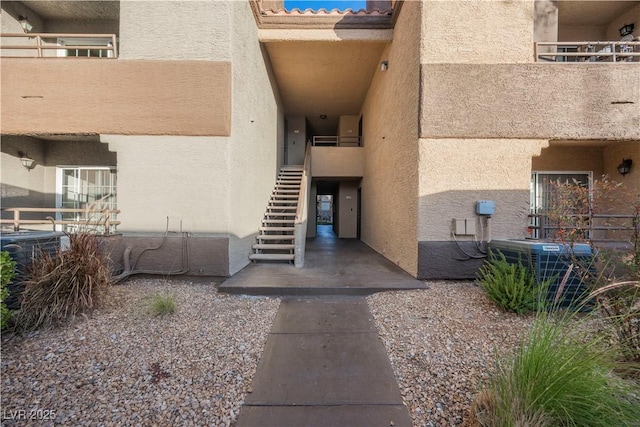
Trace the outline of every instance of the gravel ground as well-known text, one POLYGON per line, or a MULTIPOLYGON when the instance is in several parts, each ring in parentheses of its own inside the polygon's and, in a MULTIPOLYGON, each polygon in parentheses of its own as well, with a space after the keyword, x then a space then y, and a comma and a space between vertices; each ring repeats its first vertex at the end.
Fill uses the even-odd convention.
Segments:
POLYGON ((516 347, 523 331, 534 321, 532 316, 519 317, 499 310, 473 282, 430 282, 428 290, 378 293, 367 298, 382 340, 388 352, 404 402, 410 412, 414 426, 445 426, 464 425, 468 420, 468 410, 475 395, 486 382, 494 367, 496 355, 506 355, 516 347))
POLYGON ((82 319, 64 328, 12 337, 2 334, 2 425, 125 425, 226 426, 234 423, 252 379, 268 333, 279 305, 279 299, 262 297, 241 297, 218 294, 213 283, 192 283, 180 280, 135 279, 113 288, 109 306, 97 311, 88 319, 82 319), (174 294, 178 312, 164 317, 154 317, 148 311, 149 296, 157 292, 174 294), (24 416, 36 420, 28 422, 7 419, 24 416))
MULTIPOLYGON (((113 288, 109 305, 66 327, 12 337, 4 334, 2 338, 2 396, 3 426, 25 425, 24 421, 6 419, 21 413, 41 419, 28 425, 146 425, 217 426, 234 425, 280 302, 277 298, 231 296, 217 293, 213 282, 192 283, 187 280, 135 279, 113 288), (146 311, 150 294, 168 292, 174 295, 179 311, 167 317, 154 317, 146 311), (54 420, 41 420, 52 415, 49 411, 56 411, 54 420)), ((449 426, 463 424, 474 395, 486 380, 494 365, 496 353, 505 354, 515 347, 522 331, 531 323, 532 317, 519 317, 499 311, 472 282, 434 282, 428 290, 378 293, 367 298, 395 372, 405 404, 409 409, 415 426, 449 426)))

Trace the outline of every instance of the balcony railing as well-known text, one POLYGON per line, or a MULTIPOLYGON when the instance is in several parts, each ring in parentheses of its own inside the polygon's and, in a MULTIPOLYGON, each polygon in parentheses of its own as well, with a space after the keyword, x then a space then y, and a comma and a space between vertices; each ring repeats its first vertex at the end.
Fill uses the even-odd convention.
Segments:
POLYGON ((314 136, 312 142, 312 146, 324 146, 347 147, 357 147, 361 146, 361 136, 314 136))
POLYGON ((602 41, 594 42, 587 41, 583 42, 536 42, 534 48, 535 62, 581 63, 588 62, 607 62, 611 63, 630 62, 640 62, 640 41, 602 41))
POLYGON ((70 226, 72 230, 90 232, 107 235, 111 234, 120 223, 115 217, 121 211, 116 209, 94 208, 79 209, 67 208, 5 208, 1 210, 4 212, 13 212, 13 219, 0 219, 1 224, 13 224, 13 231, 18 232, 22 225, 52 225, 54 232, 57 226, 70 226), (59 220, 47 215, 44 219, 21 219, 21 213, 73 213, 78 214, 78 218, 70 220, 59 220))
POLYGON ((117 36, 113 34, 78 34, 56 33, 1 33, 0 38, 0 49, 4 58, 19 57, 34 57, 38 58, 51 57, 113 58, 117 58, 117 36), (33 55, 17 54, 5 54, 8 50, 31 54, 33 55), (19 41, 15 44, 7 42, 14 39, 19 41))

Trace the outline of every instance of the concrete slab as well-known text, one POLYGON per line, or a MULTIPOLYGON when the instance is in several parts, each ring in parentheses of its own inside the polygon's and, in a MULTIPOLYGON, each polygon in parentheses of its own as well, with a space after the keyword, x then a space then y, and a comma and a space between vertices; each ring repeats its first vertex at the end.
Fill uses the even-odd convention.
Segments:
POLYGON ((285 426, 308 427, 325 427, 338 426, 361 427, 387 427, 391 426, 400 427, 411 427, 412 423, 406 408, 402 405, 354 405, 350 406, 310 406, 303 407, 281 406, 258 406, 244 407, 241 414, 242 427, 280 427, 285 426))
POLYGON ((289 298, 283 299, 271 330, 271 334, 304 333, 319 333, 354 332, 377 333, 373 319, 369 312, 366 301, 360 297, 346 297, 289 298))
POLYGON ((387 290, 426 289, 426 284, 422 281, 417 280, 359 240, 353 239, 337 239, 329 229, 315 238, 307 240, 304 268, 295 268, 292 264, 252 263, 218 286, 221 292, 240 293, 258 295, 364 295, 387 290))
POLYGON ((281 304, 252 384, 252 392, 247 395, 238 420, 238 427, 267 426, 371 426, 380 425, 411 426, 411 421, 407 410, 403 405, 399 389, 384 347, 378 337, 365 297, 333 297, 284 298, 281 304))

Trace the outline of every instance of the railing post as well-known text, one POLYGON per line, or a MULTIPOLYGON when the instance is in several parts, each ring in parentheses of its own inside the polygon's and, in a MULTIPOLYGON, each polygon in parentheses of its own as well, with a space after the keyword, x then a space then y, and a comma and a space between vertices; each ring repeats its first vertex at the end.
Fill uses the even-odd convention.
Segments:
POLYGON ((38 58, 42 58, 43 57, 42 50, 42 39, 40 35, 39 34, 36 38, 38 58))
POLYGON ((19 231, 20 217, 20 211, 16 209, 15 211, 14 209, 14 231, 17 232, 19 231))

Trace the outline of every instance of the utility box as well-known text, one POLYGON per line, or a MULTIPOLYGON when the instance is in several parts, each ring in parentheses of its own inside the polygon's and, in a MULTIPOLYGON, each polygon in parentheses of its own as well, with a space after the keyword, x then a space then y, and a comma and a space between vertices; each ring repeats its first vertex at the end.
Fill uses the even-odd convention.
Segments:
POLYGON ((476 218, 453 218, 453 230, 455 235, 470 235, 475 236, 476 232, 476 218))
MULTIPOLYGON (((581 265, 594 270, 594 255, 591 246, 587 244, 568 244, 530 240, 514 240, 494 240, 490 242, 489 249, 492 253, 501 252, 505 257, 507 261, 514 264, 519 262, 533 273, 538 283, 549 280, 550 282, 547 298, 548 305, 552 306, 565 276, 576 259, 581 265)), ((559 298, 558 303, 554 305, 559 308, 566 308, 584 298, 589 292, 574 268, 570 273, 559 298)))
POLYGON ((496 214, 495 213, 495 202, 490 200, 481 200, 476 202, 476 213, 479 215, 484 215, 488 216, 496 214))

